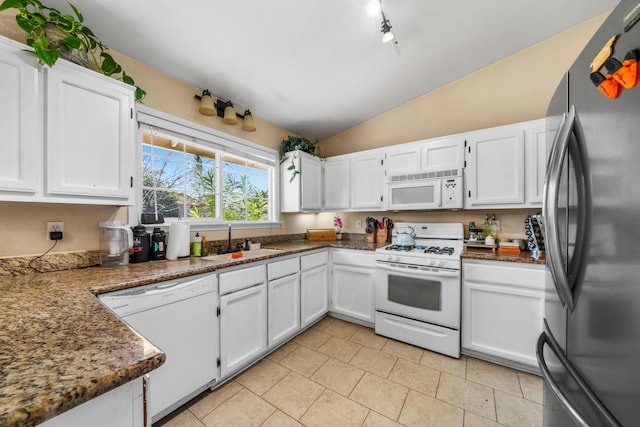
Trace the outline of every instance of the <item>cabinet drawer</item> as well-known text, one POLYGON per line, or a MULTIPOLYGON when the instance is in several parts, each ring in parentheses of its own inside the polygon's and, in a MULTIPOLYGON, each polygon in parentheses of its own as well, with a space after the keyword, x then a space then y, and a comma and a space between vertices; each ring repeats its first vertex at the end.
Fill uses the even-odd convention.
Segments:
POLYGON ((264 265, 258 265, 260 266, 249 267, 229 272, 221 273, 219 276, 219 287, 220 295, 222 295, 242 289, 266 282, 266 270, 264 265))
POLYGON ((268 279, 272 280, 293 274, 299 272, 300 268, 300 262, 298 257, 294 257, 296 258, 292 258, 280 261, 272 262, 267 265, 268 279))
POLYGON ((492 262, 486 262, 478 263, 465 261, 463 264, 463 280, 479 281, 485 283, 492 283, 515 286, 519 286, 536 289, 544 289, 545 279, 545 270, 543 265, 516 263, 492 262))
POLYGON ((325 251, 308 255, 300 256, 301 264, 301 270, 304 271, 323 265, 327 265, 328 261, 328 251, 325 251))
POLYGON ((345 265, 362 267, 371 268, 375 268, 375 261, 373 252, 355 251, 332 250, 332 260, 334 264, 341 264, 345 265))

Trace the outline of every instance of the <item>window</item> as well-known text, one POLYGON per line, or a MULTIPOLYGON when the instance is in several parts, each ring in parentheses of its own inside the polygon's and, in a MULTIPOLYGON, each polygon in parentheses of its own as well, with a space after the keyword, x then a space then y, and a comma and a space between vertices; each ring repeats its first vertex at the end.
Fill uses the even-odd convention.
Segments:
POLYGON ((141 144, 141 200, 139 208, 140 213, 161 214, 166 218, 187 218, 193 223, 237 222, 254 223, 274 222, 278 219, 274 200, 276 151, 247 142, 239 142, 211 133, 215 131, 193 124, 187 126, 151 119, 144 113, 139 113, 141 144), (153 122, 153 126, 144 122, 153 122))

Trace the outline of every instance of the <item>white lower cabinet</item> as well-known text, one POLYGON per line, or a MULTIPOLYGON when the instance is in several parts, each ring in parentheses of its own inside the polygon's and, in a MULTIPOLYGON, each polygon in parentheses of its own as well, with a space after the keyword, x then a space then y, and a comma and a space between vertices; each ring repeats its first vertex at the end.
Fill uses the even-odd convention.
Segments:
POLYGON ((93 427, 145 427, 145 420, 150 427, 150 416, 145 417, 144 380, 140 377, 84 403, 41 424, 42 427, 85 427, 89 424, 93 427))
POLYGON ((301 256, 301 326, 303 328, 321 318, 328 312, 329 305, 328 284, 329 283, 328 276, 329 271, 328 266, 328 250, 308 255, 301 256))
POLYGON ((542 330, 544 311, 544 265, 487 261, 463 260, 462 334, 462 351, 474 355, 483 355, 500 360, 524 365, 537 369, 537 363, 535 353, 537 340, 542 330))
POLYGON ((332 250, 331 312, 345 316, 353 319, 370 323, 374 323, 374 254, 361 251, 349 250, 332 250))
POLYGON ((297 333, 300 329, 300 270, 299 258, 295 257, 281 261, 271 262, 268 266, 268 347, 272 348, 282 343, 297 333))
POLYGON ((246 268, 227 273, 219 273, 220 292, 223 293, 223 284, 228 283, 227 288, 241 288, 220 297, 220 335, 221 377, 223 378, 247 365, 267 351, 267 287, 265 265, 246 268), (242 288, 246 283, 249 287, 242 288))

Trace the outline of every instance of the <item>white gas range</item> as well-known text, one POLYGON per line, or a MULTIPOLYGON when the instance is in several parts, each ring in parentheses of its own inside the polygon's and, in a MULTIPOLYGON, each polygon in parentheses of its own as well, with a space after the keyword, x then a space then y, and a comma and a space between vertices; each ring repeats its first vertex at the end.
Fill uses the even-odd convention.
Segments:
POLYGON ((461 255, 463 248, 463 225, 459 223, 395 223, 391 245, 377 249, 375 253, 376 264, 375 283, 375 333, 455 357, 459 357, 460 347, 460 331, 461 255), (407 232, 414 238, 408 239, 407 232), (399 234, 406 234, 399 238, 399 234))

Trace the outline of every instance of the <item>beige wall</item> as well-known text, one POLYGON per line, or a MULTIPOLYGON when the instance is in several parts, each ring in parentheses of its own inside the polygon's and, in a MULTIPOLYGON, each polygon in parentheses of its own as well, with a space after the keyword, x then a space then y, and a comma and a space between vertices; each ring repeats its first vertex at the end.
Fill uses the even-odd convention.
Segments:
MULTIPOLYGON (((545 117, 547 106, 561 78, 591 37, 609 14, 604 13, 561 33, 434 91, 424 95, 321 142, 320 147, 324 155, 331 156, 480 129, 545 117)), ((462 53, 460 60, 465 60, 462 53)))
MULTIPOLYGON (((334 155, 525 120, 543 117, 547 103, 560 77, 605 17, 604 14, 495 64, 408 103, 321 143, 324 155, 334 155)), ((50 248, 51 242, 46 240, 45 227, 47 221, 65 221, 65 239, 58 244, 54 252, 99 249, 97 226, 99 221, 114 220, 127 221, 126 208, 98 206, 0 202, 0 257, 39 254, 50 248)), ((289 132, 255 116, 257 133, 242 132, 239 126, 223 125, 219 118, 205 117, 197 112, 198 104, 193 97, 205 88, 196 88, 123 55, 112 52, 123 67, 148 94, 143 103, 151 107, 275 149, 289 132)), ((282 214, 283 227, 274 229, 234 231, 234 237, 244 237, 305 232, 307 228, 331 227, 333 213, 317 214, 282 214)), ((429 221, 482 222, 485 212, 410 212, 390 215, 397 221, 429 221)), ((529 211, 497 211, 505 236, 520 236, 522 221, 529 211)), ((24 35, 16 26, 12 11, 0 12, 0 34, 24 42, 24 35)), ((355 224, 367 216, 383 217, 383 213, 343 213, 347 232, 363 233, 355 224)), ((225 232, 206 232, 208 240, 225 239, 225 232)))
MULTIPOLYGON (((116 219, 127 223, 127 208, 97 206, 29 203, 14 203, 0 202, 0 233, 3 237, 0 243, 0 257, 28 255, 42 253, 52 245, 46 238, 45 228, 47 221, 65 221, 65 238, 58 243, 53 253, 82 250, 94 250, 99 248, 98 231, 98 222, 116 219)), ((198 103, 193 96, 202 93, 202 88, 193 87, 168 75, 115 51, 111 51, 114 57, 134 79, 136 83, 148 92, 142 104, 174 115, 277 150, 282 139, 292 133, 254 116, 257 131, 250 133, 242 131, 240 125, 234 126, 224 125, 219 117, 206 117, 198 113, 198 103)), ((304 232, 309 219, 302 216, 284 221, 291 227, 277 229, 251 230, 234 232, 234 237, 241 237, 304 232)), ((0 34, 24 43, 24 33, 14 21, 15 11, 8 10, 0 13, 0 34)), ((226 232, 206 232, 207 239, 213 240, 225 238, 226 232)), ((214 93, 216 88, 211 86, 210 90, 214 93)))

